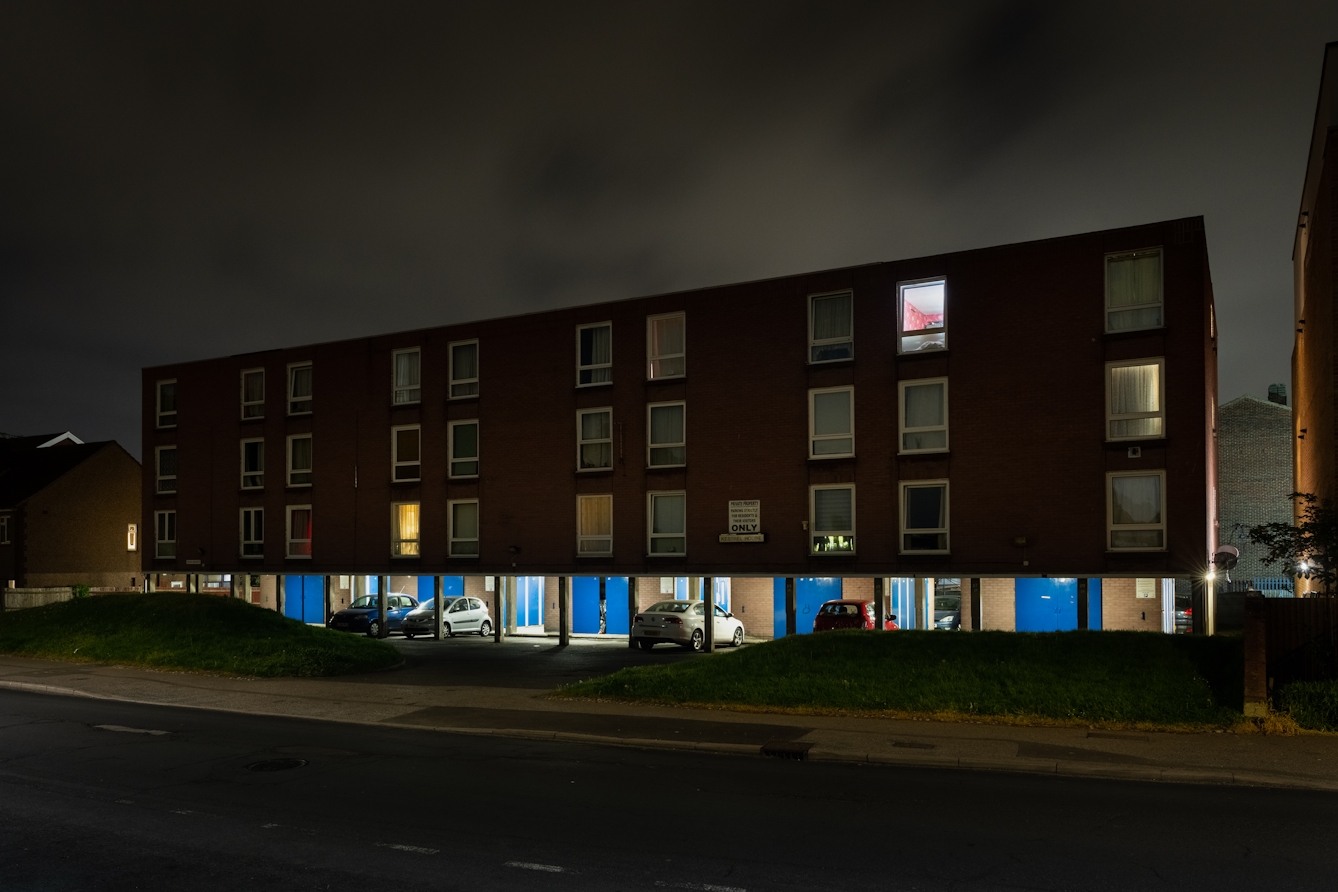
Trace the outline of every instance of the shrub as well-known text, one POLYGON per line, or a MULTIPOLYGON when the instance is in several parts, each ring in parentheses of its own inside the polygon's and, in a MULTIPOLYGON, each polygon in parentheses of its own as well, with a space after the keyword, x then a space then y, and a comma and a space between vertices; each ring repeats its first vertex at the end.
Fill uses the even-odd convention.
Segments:
POLYGON ((90 587, 85 584, 76 584, 71 587, 72 591, 72 597, 75 599, 81 599, 89 596, 90 592, 90 587))
POLYGON ((1277 692, 1275 699, 1279 710, 1290 715, 1303 729, 1338 732, 1338 680, 1294 682, 1286 685, 1277 692))

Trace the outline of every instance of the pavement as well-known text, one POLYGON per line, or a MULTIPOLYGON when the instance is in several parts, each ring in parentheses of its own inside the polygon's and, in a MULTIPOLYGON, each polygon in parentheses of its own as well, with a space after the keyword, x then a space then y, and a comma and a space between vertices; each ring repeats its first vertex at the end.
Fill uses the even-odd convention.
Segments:
POLYGON ((548 695, 560 685, 634 665, 713 658, 672 649, 634 652, 618 641, 578 639, 562 649, 552 639, 513 637, 500 644, 471 638, 434 641, 390 639, 405 654, 405 664, 393 670, 331 679, 258 679, 0 657, 0 688, 134 703, 472 735, 837 762, 1028 773, 1045 775, 1181 783, 1258 786, 1338 791, 1338 735, 1271 736, 1225 732, 1176 733, 782 714, 556 699, 548 695))

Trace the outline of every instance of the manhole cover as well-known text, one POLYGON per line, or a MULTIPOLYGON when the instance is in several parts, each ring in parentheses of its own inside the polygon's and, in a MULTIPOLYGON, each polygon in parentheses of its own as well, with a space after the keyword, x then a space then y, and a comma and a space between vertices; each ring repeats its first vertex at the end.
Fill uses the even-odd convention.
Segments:
POLYGON ((252 763, 246 766, 247 770, 258 772, 273 772, 299 768, 308 764, 307 760, 289 758, 285 759, 271 759, 252 763))

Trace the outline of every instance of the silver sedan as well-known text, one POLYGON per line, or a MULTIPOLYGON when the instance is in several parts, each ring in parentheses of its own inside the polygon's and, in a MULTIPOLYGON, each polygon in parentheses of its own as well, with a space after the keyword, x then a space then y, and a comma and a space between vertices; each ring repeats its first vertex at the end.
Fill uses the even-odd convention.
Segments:
MULTIPOLYGON (((695 651, 703 650, 705 639, 705 615, 703 601, 671 600, 656 603, 635 616, 632 627, 632 639, 645 651, 660 642, 674 643, 695 651)), ((744 625, 729 612, 714 604, 713 632, 716 645, 739 646, 744 642, 744 625)))

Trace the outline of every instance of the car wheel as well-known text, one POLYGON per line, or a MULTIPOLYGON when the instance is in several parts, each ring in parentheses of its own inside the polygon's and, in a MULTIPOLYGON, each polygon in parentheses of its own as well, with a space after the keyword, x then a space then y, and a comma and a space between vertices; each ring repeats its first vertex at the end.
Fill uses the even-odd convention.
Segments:
POLYGON ((489 637, 492 633, 492 626, 490 622, 485 619, 480 626, 479 633, 480 637, 489 637))
POLYGON ((704 634, 701 629, 697 629, 692 634, 690 642, 686 647, 695 652, 701 652, 704 648, 704 634))
POLYGON ((369 622, 367 636, 371 638, 378 638, 380 629, 379 621, 374 620, 369 622))
POLYGON ((443 623, 443 635, 448 638, 454 637, 454 633, 449 623, 443 623))
POLYGON ((735 629, 732 639, 732 647, 738 647, 742 645, 744 638, 744 631, 741 625, 735 629))
POLYGON ((650 651, 654 646, 655 642, 645 639, 639 639, 637 643, 640 648, 645 651, 650 651))

